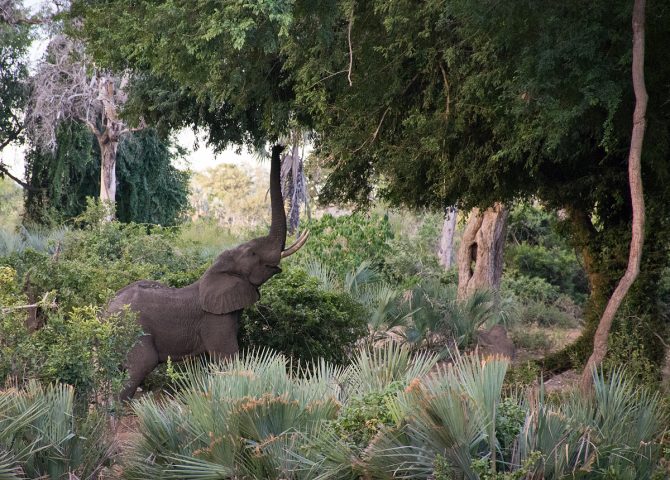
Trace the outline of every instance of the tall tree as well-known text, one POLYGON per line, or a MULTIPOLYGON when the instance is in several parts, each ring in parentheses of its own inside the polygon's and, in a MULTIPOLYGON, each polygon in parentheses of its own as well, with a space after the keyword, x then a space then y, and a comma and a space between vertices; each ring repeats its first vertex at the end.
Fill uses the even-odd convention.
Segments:
POLYGON ((98 143, 100 155, 100 183, 99 198, 103 201, 112 203, 116 201, 117 180, 116 175, 116 166, 119 143, 123 135, 142 129, 143 125, 132 129, 120 116, 120 111, 127 98, 125 91, 129 79, 127 75, 115 76, 106 71, 97 69, 86 53, 83 44, 63 34, 58 34, 50 41, 44 61, 39 65, 36 73, 32 78, 32 90, 27 117, 27 127, 31 141, 44 151, 55 151, 57 144, 57 130, 60 124, 69 121, 78 121, 85 125, 95 137, 98 143))
MULTIPOLYGON (((632 207, 626 173, 633 93, 630 76, 631 48, 629 27, 631 0, 587 3, 576 0, 549 3, 514 0, 492 3, 486 0, 404 0, 263 2, 256 7, 243 3, 221 4, 212 0, 153 2, 146 0, 80 0, 85 35, 92 42, 96 59, 121 69, 131 67, 155 80, 135 95, 137 111, 160 113, 173 122, 198 120, 210 126, 211 138, 223 140, 258 138, 286 127, 293 120, 318 132, 316 153, 329 163, 332 172, 321 197, 366 204, 373 189, 392 203, 441 209, 451 205, 482 208, 523 198, 537 198, 550 208, 565 210, 572 241, 582 254, 591 286, 584 336, 568 350, 548 359, 552 369, 569 368, 574 358, 583 362, 591 351, 595 329, 608 297, 625 267, 632 207), (118 49, 105 48, 110 40, 118 49)), ((659 275, 667 263, 670 208, 670 104, 666 100, 670 67, 664 47, 670 37, 670 7, 664 1, 649 5, 647 59, 656 67, 646 80, 649 93, 647 144, 643 171, 648 217, 641 275, 627 300, 628 311, 642 318, 639 334, 645 339, 645 355, 659 364, 664 347, 654 334, 664 328, 655 298, 659 275)))
POLYGON ((642 169, 641 165, 642 149, 646 124, 646 113, 648 98, 645 84, 644 69, 645 39, 645 0, 634 0, 632 23, 633 40, 632 55, 632 80, 635 98, 635 108, 633 114, 633 123, 628 160, 628 177, 632 209, 632 236, 630 242, 628 264, 624 274, 611 295, 594 335, 594 344, 593 351, 585 366, 581 382, 583 388, 587 388, 592 384, 593 370, 602 363, 607 352, 609 334, 616 313, 633 283, 639 275, 644 243, 645 209, 642 180, 642 169))

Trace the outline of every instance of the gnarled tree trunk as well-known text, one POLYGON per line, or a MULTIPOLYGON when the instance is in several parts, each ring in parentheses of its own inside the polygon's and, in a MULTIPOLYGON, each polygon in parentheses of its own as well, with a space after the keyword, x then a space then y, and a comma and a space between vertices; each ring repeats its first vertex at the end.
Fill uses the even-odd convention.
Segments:
POLYGON ((477 208, 473 209, 462 237, 458 255, 458 298, 462 300, 471 295, 474 291, 482 289, 499 290, 503 264, 503 250, 505 238, 508 210, 500 203, 482 213, 477 208))

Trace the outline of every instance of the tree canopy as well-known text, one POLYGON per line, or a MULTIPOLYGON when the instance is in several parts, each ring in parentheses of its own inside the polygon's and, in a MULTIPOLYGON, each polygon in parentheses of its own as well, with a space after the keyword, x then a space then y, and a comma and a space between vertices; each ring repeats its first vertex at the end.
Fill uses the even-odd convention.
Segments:
MULTIPOLYGON (((316 1, 216 2, 212 0, 156 2, 145 0, 80 0, 75 12, 85 18, 83 34, 91 43, 95 58, 117 68, 132 68, 146 83, 134 93, 135 111, 163 117, 163 123, 180 126, 188 122, 209 126, 212 141, 221 145, 231 142, 255 143, 279 134, 292 122, 315 131, 316 154, 331 170, 321 198, 366 204, 374 193, 392 203, 443 209, 448 205, 483 206, 532 197, 566 213, 566 230, 583 256, 592 292, 582 356, 608 294, 625 267, 631 215, 626 166, 634 100, 631 78, 631 1, 585 3, 574 0, 550 3, 515 0, 493 3, 482 0, 316 1)), ((660 321, 654 297, 658 275, 668 262, 667 238, 670 215, 670 105, 666 94, 670 68, 665 47, 670 36, 670 5, 656 1, 648 7, 646 64, 649 98, 647 134, 642 162, 648 217, 643 273, 630 306, 634 312, 660 321)))

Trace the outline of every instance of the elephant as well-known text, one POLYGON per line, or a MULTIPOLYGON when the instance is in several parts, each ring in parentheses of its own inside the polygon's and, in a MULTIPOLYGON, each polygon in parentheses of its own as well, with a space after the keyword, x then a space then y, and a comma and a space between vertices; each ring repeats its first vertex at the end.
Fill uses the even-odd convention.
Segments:
POLYGON ((237 332, 242 310, 260 300, 259 287, 270 278, 281 271, 279 264, 281 259, 298 251, 308 239, 309 232, 305 231, 290 248, 285 248, 287 227, 283 200, 281 192, 280 174, 282 146, 277 145, 272 148, 270 179, 270 191, 272 216, 269 235, 253 239, 220 254, 209 269, 194 283, 182 288, 172 288, 155 281, 138 281, 118 291, 108 305, 107 313, 112 314, 128 307, 137 314, 137 319, 142 328, 143 334, 129 352, 124 365, 129 375, 129 380, 118 397, 124 401, 132 398, 141 382, 158 364, 170 360, 178 360, 206 353, 215 358, 227 358, 238 352, 237 332))

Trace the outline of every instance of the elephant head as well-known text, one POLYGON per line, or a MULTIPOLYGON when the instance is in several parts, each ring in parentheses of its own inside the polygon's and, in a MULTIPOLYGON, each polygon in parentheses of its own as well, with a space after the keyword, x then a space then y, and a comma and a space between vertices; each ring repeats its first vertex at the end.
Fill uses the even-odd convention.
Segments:
POLYGON ((281 190, 280 174, 282 146, 274 146, 272 150, 270 178, 270 192, 272 217, 270 230, 267 236, 253 239, 221 254, 198 282, 200 307, 205 311, 216 314, 224 314, 239 310, 251 305, 259 299, 258 287, 280 271, 279 264, 281 259, 296 252, 307 240, 310 232, 304 232, 291 247, 285 250, 286 232, 286 218, 281 190))

